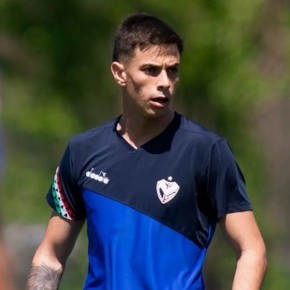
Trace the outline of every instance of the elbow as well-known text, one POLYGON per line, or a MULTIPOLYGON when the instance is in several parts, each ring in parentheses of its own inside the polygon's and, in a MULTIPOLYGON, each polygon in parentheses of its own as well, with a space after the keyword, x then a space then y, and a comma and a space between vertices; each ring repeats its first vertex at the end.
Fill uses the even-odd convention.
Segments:
POLYGON ((258 247, 257 245, 253 248, 242 251, 238 257, 238 264, 240 264, 255 270, 256 272, 259 268, 260 275, 264 276, 267 270, 268 261, 267 260, 267 251, 264 243, 261 243, 258 247))
POLYGON ((263 243, 259 246, 261 247, 257 247, 255 253, 254 258, 257 268, 258 266, 261 270, 261 272, 265 274, 267 270, 268 261, 267 258, 267 251, 266 247, 264 243, 263 243))
POLYGON ((260 263, 262 270, 263 268, 264 274, 267 270, 268 265, 267 252, 265 245, 261 252, 260 257, 260 263))
POLYGON ((260 272, 262 276, 264 276, 267 270, 268 263, 267 256, 267 252, 266 248, 264 244, 263 244, 259 247, 258 247, 250 253, 248 254, 251 254, 246 257, 250 260, 248 261, 252 261, 252 266, 256 269, 260 269, 260 272))
POLYGON ((263 240, 262 240, 260 244, 256 249, 256 257, 257 263, 263 271, 265 273, 267 269, 268 264, 267 255, 267 249, 265 244, 263 240))

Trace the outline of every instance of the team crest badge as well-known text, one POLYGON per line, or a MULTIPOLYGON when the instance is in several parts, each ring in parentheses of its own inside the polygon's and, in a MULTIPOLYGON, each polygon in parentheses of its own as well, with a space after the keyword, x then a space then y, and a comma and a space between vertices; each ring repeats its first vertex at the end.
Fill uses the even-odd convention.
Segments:
POLYGON ((159 180, 156 185, 156 189, 158 197, 162 204, 164 204, 168 202, 174 198, 177 194, 180 188, 180 186, 175 182, 171 180, 173 179, 171 176, 166 179, 159 180))

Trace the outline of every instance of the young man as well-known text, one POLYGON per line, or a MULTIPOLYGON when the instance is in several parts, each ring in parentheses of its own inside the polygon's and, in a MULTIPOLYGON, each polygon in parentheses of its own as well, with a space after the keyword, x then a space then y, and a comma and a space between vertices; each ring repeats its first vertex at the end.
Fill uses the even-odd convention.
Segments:
POLYGON ((171 104, 179 79, 180 60, 183 48, 182 40, 167 24, 152 16, 137 13, 125 19, 118 29, 115 37, 112 67, 112 73, 122 92, 122 115, 110 122, 72 138, 67 147, 47 197, 48 202, 53 210, 44 238, 34 256, 26 289, 57 289, 68 256, 86 219, 89 243, 89 267, 84 289, 137 290, 190 290, 205 289, 201 273, 207 249, 213 236, 216 223, 221 225, 235 250, 238 260, 232 290, 255 290, 260 288, 266 267, 265 246, 254 217, 246 191, 243 177, 225 139, 205 129, 174 111, 171 104))

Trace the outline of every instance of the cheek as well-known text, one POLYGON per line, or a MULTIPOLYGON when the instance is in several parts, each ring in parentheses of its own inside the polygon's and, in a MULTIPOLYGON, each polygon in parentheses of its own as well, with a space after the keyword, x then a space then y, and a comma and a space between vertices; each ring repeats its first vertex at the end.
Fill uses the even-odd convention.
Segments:
POLYGON ((140 79, 135 79, 134 82, 131 83, 131 88, 135 93, 140 94, 141 99, 146 93, 148 94, 151 90, 152 92, 153 85, 152 81, 148 80, 140 79))
POLYGON ((179 79, 176 79, 173 83, 172 81, 171 90, 174 92, 176 90, 179 84, 179 79))
POLYGON ((139 94, 141 93, 143 89, 143 85, 137 82, 133 82, 129 84, 129 91, 134 95, 139 94))

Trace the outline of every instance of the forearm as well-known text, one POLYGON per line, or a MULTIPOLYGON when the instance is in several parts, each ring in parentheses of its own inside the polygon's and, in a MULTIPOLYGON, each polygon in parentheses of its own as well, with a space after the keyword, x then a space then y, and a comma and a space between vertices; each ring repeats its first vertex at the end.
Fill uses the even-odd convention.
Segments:
POLYGON ((57 270, 43 263, 44 264, 38 265, 32 264, 32 265, 28 278, 26 288, 28 290, 57 290, 61 279, 62 273, 63 272, 61 268, 57 270))
POLYGON ((33 258, 32 265, 26 284, 26 290, 57 290, 63 273, 66 261, 72 250, 76 240, 77 236, 81 229, 84 221, 73 222, 64 219, 53 212, 51 217, 44 237, 33 258))
POLYGON ((47 248, 41 245, 36 252, 33 259, 32 264, 26 285, 26 290, 56 290, 58 289, 63 272, 64 267, 64 263, 60 262, 54 252, 50 252, 47 248))
POLYGON ((265 253, 261 253, 260 255, 248 253, 243 253, 240 257, 237 263, 237 266, 234 278, 232 290, 257 290, 261 289, 262 284, 263 280, 266 270, 267 266, 267 262, 265 253))

